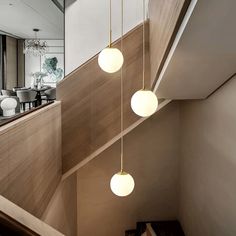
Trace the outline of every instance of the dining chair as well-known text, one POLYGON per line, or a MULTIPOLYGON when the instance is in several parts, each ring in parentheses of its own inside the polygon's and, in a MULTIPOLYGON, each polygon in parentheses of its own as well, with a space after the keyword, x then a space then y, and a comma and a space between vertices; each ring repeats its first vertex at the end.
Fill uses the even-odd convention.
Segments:
POLYGON ((45 93, 45 91, 51 89, 52 87, 48 85, 44 85, 43 87, 42 85, 42 91, 40 91, 41 96, 46 96, 45 93))
POLYGON ((44 92, 46 96, 46 100, 49 101, 56 100, 56 88, 53 88, 49 89, 44 92))
POLYGON ((29 90, 31 88, 21 87, 13 87, 13 91, 15 92, 19 90, 29 90))
POLYGON ((36 98, 37 92, 32 90, 18 90, 17 92, 16 90, 17 96, 18 98, 19 96, 20 103, 24 111, 25 111, 25 104, 29 104, 29 109, 31 109, 31 105, 34 106, 36 106, 36 103, 37 99, 36 98))
POLYGON ((7 96, 16 96, 16 92, 15 92, 12 90, 3 90, 2 88, 1 93, 2 95, 7 96))

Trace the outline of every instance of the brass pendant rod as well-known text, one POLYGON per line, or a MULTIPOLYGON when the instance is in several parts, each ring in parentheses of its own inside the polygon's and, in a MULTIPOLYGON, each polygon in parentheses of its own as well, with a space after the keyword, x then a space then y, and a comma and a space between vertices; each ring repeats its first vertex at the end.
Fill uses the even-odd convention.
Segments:
POLYGON ((112 4, 111 0, 109 0, 109 48, 111 48, 112 40, 112 4))
POLYGON ((146 19, 145 14, 146 16, 145 12, 146 14, 145 9, 145 0, 143 0, 143 77, 142 84, 143 82, 142 86, 144 91, 145 87, 145 68, 146 64, 145 66, 146 62, 145 47, 145 21, 146 19))
MULTIPOLYGON (((123 172, 124 164, 124 140, 123 135, 124 125, 123 118, 124 120, 123 113, 123 94, 123 65, 121 68, 121 85, 120 83, 121 91, 121 124, 120 122, 121 126, 121 173, 123 172)), ((123 53, 123 44, 124 26, 124 0, 121 0, 121 53, 123 53)))

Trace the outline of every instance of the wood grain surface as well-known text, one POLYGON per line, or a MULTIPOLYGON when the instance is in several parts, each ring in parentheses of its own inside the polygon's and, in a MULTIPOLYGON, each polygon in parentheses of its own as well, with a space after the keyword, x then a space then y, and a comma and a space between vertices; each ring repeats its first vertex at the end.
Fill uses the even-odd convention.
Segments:
POLYGON ((61 178, 61 114, 60 103, 58 102, 34 112, 0 128, 0 194, 30 213, 40 218, 51 198, 61 178))
POLYGON ((177 25, 178 20, 185 2, 189 2, 189 0, 167 0, 169 1, 163 0, 150 0, 149 3, 150 30, 150 60, 151 80, 152 86, 156 81, 156 77, 160 68, 166 53, 171 43, 171 39, 177 25))
MULTIPOLYGON (((106 143, 120 132, 120 71, 113 74, 109 74, 102 71, 98 65, 98 55, 89 61, 70 74, 58 85, 57 94, 57 99, 62 102, 62 146, 63 168, 64 173, 73 167, 100 147, 106 143)), ((142 65, 143 61, 142 52, 143 41, 142 39, 143 27, 141 25, 125 35, 123 43, 124 64, 123 68, 124 84, 124 128, 128 127, 140 118, 131 111, 130 102, 133 93, 142 88, 142 65)), ((148 87, 150 82, 149 69, 149 58, 148 23, 147 21, 146 39, 146 59, 147 57, 146 66, 146 82, 148 87)), ((114 47, 120 47, 120 41, 114 42, 114 47)))

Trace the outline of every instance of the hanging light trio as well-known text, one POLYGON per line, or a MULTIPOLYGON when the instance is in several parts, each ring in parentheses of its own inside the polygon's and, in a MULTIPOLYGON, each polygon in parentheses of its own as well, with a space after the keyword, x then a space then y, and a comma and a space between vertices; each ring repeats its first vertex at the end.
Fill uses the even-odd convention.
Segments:
MULTIPOLYGON (((121 197, 127 196, 132 193, 135 185, 134 179, 131 175, 124 171, 124 137, 123 130, 124 132, 123 121, 123 103, 124 105, 123 96, 123 68, 124 58, 122 53, 123 49, 124 21, 124 0, 121 0, 121 50, 112 47, 112 16, 111 18, 112 10, 112 4, 110 0, 109 15, 109 44, 108 48, 103 49, 99 55, 98 59, 98 63, 102 70, 108 73, 113 73, 121 70, 121 141, 120 139, 121 147, 121 168, 119 172, 114 175, 111 179, 110 184, 111 189, 114 194, 121 197)), ((138 115, 142 117, 146 117, 150 116, 156 112, 158 105, 158 101, 156 95, 151 90, 147 90, 145 86, 145 52, 146 54, 145 45, 145 23, 146 19, 145 15, 145 0, 143 0, 143 68, 142 89, 138 91, 132 96, 131 101, 131 107, 134 112, 138 115)))

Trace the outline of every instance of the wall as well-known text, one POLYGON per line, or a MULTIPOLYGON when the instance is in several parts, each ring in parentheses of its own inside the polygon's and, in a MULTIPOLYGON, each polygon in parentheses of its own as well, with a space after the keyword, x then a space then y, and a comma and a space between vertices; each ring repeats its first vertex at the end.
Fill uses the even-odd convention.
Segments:
POLYGON ((48 224, 54 228, 61 232, 67 236, 77 236, 77 178, 76 173, 65 180, 61 182, 54 194, 48 206, 41 219, 48 224))
POLYGON ((181 132, 182 136, 181 141, 181 167, 180 210, 179 215, 183 227, 187 236, 197 236, 201 235, 208 236, 219 236, 223 235, 232 236, 236 235, 236 227, 235 223, 236 215, 236 207, 235 202, 236 190, 235 186, 236 172, 236 147, 235 143, 236 137, 236 116, 235 107, 236 99, 235 95, 236 81, 234 78, 207 100, 184 102, 181 106, 181 132))
MULTIPOLYGON (((66 53, 65 58, 66 60, 65 67, 66 74, 68 74, 88 60, 108 45, 109 29, 109 1, 105 0, 82 0, 74 1, 69 0, 66 4, 65 19, 65 49, 66 53)), ((124 1, 124 31, 128 32, 142 22, 142 0, 131 0, 127 1, 124 1)), ((112 1, 112 19, 113 41, 117 40, 121 34, 121 6, 121 1, 112 1)))
MULTIPOLYGON (((62 102, 62 134, 63 174, 82 161, 113 138, 120 133, 120 72, 109 74, 101 70, 97 63, 98 57, 96 56, 72 73, 59 83, 57 87, 57 99, 62 102)), ((124 95, 124 127, 127 128, 135 122, 140 119, 131 109, 130 102, 132 95, 138 90, 142 88, 142 43, 143 28, 141 24, 124 36, 123 43, 123 52, 125 59, 123 67, 124 95)), ((146 56, 147 60, 146 75, 146 82, 149 83, 149 44, 147 38, 146 47, 147 45, 146 56)), ((114 47, 120 47, 120 41, 117 41, 114 47)), ((146 32, 148 37, 148 29, 146 32)))
POLYGON ((78 236, 92 235, 101 236, 107 235, 118 236, 124 235, 125 230, 135 228, 136 222, 143 220, 157 220, 176 219, 178 199, 177 195, 178 181, 179 136, 179 108, 178 103, 172 103, 147 120, 126 136, 124 141, 125 155, 125 170, 130 172, 134 178, 136 183, 134 192, 129 196, 125 198, 119 198, 112 194, 109 185, 110 179, 113 174, 119 171, 120 149, 120 144, 117 142, 77 172, 78 212, 78 236))
POLYGON ((0 194, 30 213, 39 218, 41 217, 47 206, 61 178, 61 111, 60 102, 52 104, 31 113, 4 126, 0 127, 0 194))
MULTIPOLYGON (((103 72, 98 65, 98 52, 107 45, 107 23, 108 11, 109 1, 102 1, 97 2, 81 0, 67 5, 66 12, 66 37, 65 41, 66 51, 66 74, 77 68, 59 83, 57 91, 57 98, 62 101, 63 169, 63 173, 67 172, 108 142, 118 134, 120 130, 120 73, 108 74, 103 72), (97 27, 94 28, 95 23, 97 27)), ((146 45, 147 61, 146 88, 150 88, 150 65, 152 74, 156 74, 166 50, 180 13, 185 2, 184 0, 158 1, 149 1, 151 31, 149 35, 149 20, 146 29, 146 45), (150 64, 150 55, 152 55, 152 59, 150 64), (149 51, 149 43, 151 46, 149 51)), ((142 37, 143 27, 139 25, 126 34, 123 42, 124 48, 123 52, 125 60, 123 68, 124 73, 124 118, 125 128, 127 128, 140 118, 132 112, 130 105, 131 98, 135 91, 141 88, 143 42, 142 37)), ((142 1, 125 1, 125 32, 136 25, 140 21, 142 21, 142 1)), ((113 8, 113 21, 115 40, 120 36, 120 5, 121 1, 112 1, 114 5, 113 8)), ((113 46, 119 47, 119 39, 113 46)), ((153 76, 152 82, 156 81, 153 76)))

